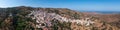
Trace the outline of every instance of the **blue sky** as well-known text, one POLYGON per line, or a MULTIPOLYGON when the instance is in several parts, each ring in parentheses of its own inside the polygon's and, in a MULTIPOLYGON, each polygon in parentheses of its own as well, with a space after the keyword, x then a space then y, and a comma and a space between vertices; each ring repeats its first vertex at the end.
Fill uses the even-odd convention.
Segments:
POLYGON ((2 8, 9 7, 22 6, 26 6, 39 7, 46 7, 59 8, 67 8, 75 10, 81 10, 94 11, 120 11, 120 1, 118 0, 0 0, 0 7, 4 7, 2 8))

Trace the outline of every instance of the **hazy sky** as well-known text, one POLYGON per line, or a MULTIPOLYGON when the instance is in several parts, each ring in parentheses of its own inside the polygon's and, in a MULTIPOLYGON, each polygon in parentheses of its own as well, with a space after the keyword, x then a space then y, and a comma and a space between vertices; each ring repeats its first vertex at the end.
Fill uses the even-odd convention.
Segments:
POLYGON ((0 7, 9 7, 22 6, 26 6, 39 7, 46 7, 59 8, 67 8, 77 10, 84 10, 97 11, 120 11, 120 1, 118 0, 0 0, 0 7))

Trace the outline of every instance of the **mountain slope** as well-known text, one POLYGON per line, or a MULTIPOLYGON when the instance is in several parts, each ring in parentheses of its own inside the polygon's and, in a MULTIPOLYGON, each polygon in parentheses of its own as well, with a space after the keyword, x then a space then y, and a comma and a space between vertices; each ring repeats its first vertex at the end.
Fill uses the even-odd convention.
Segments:
POLYGON ((109 23, 106 21, 101 20, 101 18, 99 17, 93 16, 79 12, 75 11, 65 8, 39 8, 31 7, 19 6, 21 7, 17 7, 5 8, 0 8, 0 30, 120 30, 119 24, 116 23, 120 23, 118 22, 113 23, 114 21, 110 23, 109 23), (117 25, 114 25, 112 24, 116 24, 117 25))

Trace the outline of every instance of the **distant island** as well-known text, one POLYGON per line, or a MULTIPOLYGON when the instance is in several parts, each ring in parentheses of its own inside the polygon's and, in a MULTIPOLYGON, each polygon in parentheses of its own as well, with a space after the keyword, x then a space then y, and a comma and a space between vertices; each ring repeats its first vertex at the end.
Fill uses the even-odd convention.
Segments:
POLYGON ((81 10, 80 12, 89 12, 87 13, 93 12, 91 13, 95 12, 94 13, 106 14, 120 14, 120 11, 86 11, 88 10, 84 11, 81 10))

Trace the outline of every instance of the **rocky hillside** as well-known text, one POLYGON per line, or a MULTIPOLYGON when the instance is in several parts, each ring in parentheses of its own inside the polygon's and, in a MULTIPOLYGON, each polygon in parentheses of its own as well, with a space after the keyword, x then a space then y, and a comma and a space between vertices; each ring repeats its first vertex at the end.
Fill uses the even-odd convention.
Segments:
MULTIPOLYGON (((103 20, 104 18, 94 16, 90 15, 75 11, 65 8, 43 8, 37 7, 39 8, 31 7, 19 6, 21 7, 16 7, 4 8, 0 8, 0 30, 120 30, 120 25, 119 27, 120 24, 118 20, 118 22, 114 21, 115 19, 113 19, 112 18, 113 22, 108 23, 108 22, 103 20)), ((119 15, 116 17, 120 17, 119 15)), ((107 20, 111 20, 111 19, 107 19, 107 20)), ((105 19, 107 18, 106 16, 105 19)))

